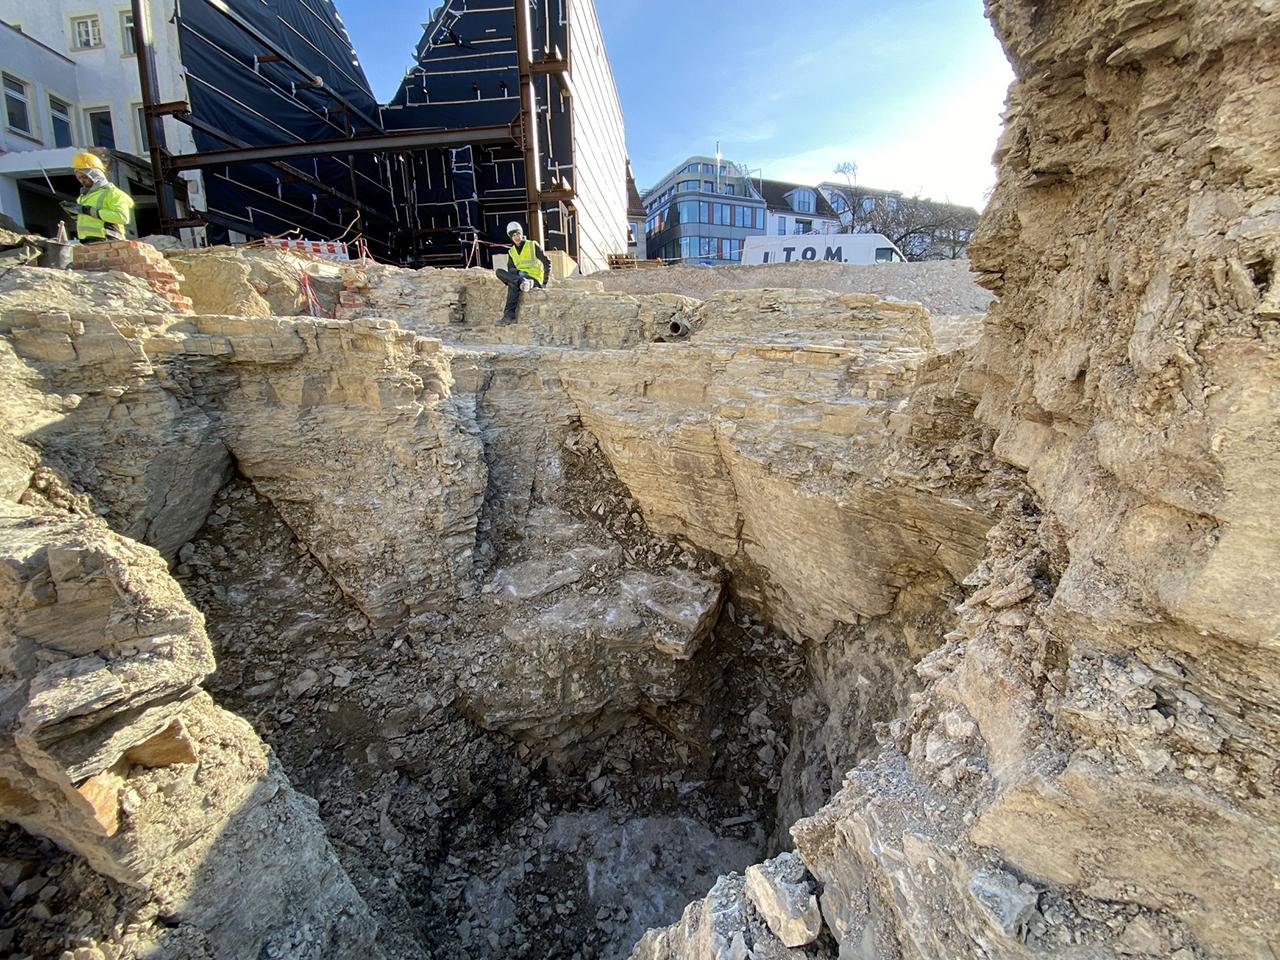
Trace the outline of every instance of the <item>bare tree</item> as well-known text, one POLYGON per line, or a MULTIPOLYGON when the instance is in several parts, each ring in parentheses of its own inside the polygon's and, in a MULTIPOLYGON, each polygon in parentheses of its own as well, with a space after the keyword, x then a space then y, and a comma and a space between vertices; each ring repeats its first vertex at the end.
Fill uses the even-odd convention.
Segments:
POLYGON ((846 179, 846 186, 839 188, 840 200, 834 204, 841 219, 841 233, 881 233, 897 246, 907 260, 956 259, 964 256, 978 218, 978 211, 973 208, 930 200, 919 196, 907 196, 899 192, 864 187, 858 184, 856 163, 843 162, 833 171, 846 179))

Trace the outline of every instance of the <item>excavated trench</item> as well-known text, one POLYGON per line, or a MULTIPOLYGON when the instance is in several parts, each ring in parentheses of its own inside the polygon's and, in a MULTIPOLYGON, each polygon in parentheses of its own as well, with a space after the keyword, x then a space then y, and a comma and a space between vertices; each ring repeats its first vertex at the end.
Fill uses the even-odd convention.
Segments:
POLYGON ((782 769, 791 739, 791 704, 809 688, 803 651, 766 623, 753 621, 727 600, 701 653, 696 684, 678 704, 648 705, 632 716, 611 719, 618 730, 551 752, 479 726, 440 655, 466 628, 446 613, 434 620, 434 632, 414 630, 379 636, 247 481, 238 478, 221 491, 206 529, 183 551, 177 577, 205 615, 219 666, 208 687, 218 701, 250 721, 279 756, 294 786, 315 798, 339 859, 383 922, 383 942, 390 956, 533 956, 625 957, 645 929, 672 922, 723 873, 742 869, 771 852, 777 821, 782 769))
MULTIPOLYGON (((458 685, 450 649, 467 646, 468 605, 432 618, 429 626, 379 634, 247 480, 237 475, 218 495, 205 529, 181 552, 176 574, 190 598, 204 611, 219 667, 206 686, 222 705, 246 718, 275 750, 295 787, 319 801, 321 818, 342 864, 381 921, 383 946, 392 957, 625 957, 646 929, 670 924, 723 873, 741 870, 775 851, 789 824, 778 819, 783 769, 793 742, 793 703, 817 704, 802 647, 725 599, 695 664, 693 681, 679 702, 644 704, 627 716, 576 717, 554 747, 486 729, 458 685)), ((706 570, 716 564, 629 524, 632 504, 612 477, 598 479, 581 517, 642 556, 674 555, 706 570)), ((592 591, 590 584, 574 584, 559 591, 592 591)))
MULTIPOLYGON (((22 864, 46 863, 47 900, 25 908, 12 946, 38 958, 84 943, 133 952, 161 942, 171 956, 220 956, 258 942, 269 956, 330 956, 376 944, 389 957, 628 957, 645 932, 671 925, 727 876, 792 847, 791 827, 832 800, 846 772, 894 738, 924 682, 914 668, 956 628, 961 579, 975 566, 1001 488, 967 393, 956 385, 965 352, 937 348, 934 329, 970 343, 973 318, 933 323, 919 306, 809 291, 736 291, 703 305, 673 297, 639 300, 582 289, 533 306, 516 343, 485 320, 493 279, 474 272, 412 272, 372 267, 360 286, 374 316, 328 321, 211 317, 155 322, 143 311, 83 336, 76 364, 100 341, 113 360, 126 330, 150 365, 59 370, 56 386, 98 391, 48 442, 100 501, 113 528, 154 542, 170 555, 137 581, 94 583, 109 595, 142 598, 140 622, 185 623, 190 675, 171 676, 172 656, 157 659, 158 675, 190 702, 174 731, 189 745, 155 769, 114 754, 91 832, 107 824, 108 881, 77 860, 34 849, 22 864), (168 815, 184 823, 211 798, 223 806, 203 850, 177 828, 178 847, 140 855, 152 873, 133 882, 134 844, 168 815), (266 916, 224 914, 215 904, 239 883, 260 891, 266 916), (699 334, 681 344, 648 344, 676 315, 699 334), (325 891, 335 908, 297 904, 290 891, 325 891), (164 872, 186 848, 191 862, 176 879, 164 872), (189 907, 191 890, 211 898, 207 914, 189 907), (310 846, 287 857, 269 837, 310 846), (205 946, 206 930, 231 946, 205 946)), ((82 323, 48 311, 28 318, 24 346, 82 323)), ((80 277, 56 277, 69 291, 39 292, 56 304, 103 294, 80 277)), ((129 574, 143 559, 100 564, 117 546, 94 547, 83 563, 129 574)), ((835 953, 824 927, 805 942, 814 957, 835 953)))
POLYGON ((681 921, 643 936, 635 960, 762 956, 1251 958, 1276 947, 1280 897, 1276 539, 1277 243, 1274 113, 1279 23, 1255 2, 1086 4, 993 0, 987 10, 1017 72, 998 152, 1001 178, 968 251, 983 287, 999 292, 977 344, 973 318, 930 316, 911 304, 819 291, 739 290, 694 301, 565 284, 526 303, 517 328, 495 327, 505 289, 483 271, 404 271, 375 265, 343 278, 340 321, 221 315, 260 294, 233 250, 229 305, 177 317, 137 279, 21 269, 0 277, 0 478, 3 482, 0 791, 0 860, 0 952, 56 960, 623 956, 641 929, 681 921), (711 879, 783 847, 789 824, 797 855, 711 879), (688 342, 653 343, 677 317, 692 318, 688 342))

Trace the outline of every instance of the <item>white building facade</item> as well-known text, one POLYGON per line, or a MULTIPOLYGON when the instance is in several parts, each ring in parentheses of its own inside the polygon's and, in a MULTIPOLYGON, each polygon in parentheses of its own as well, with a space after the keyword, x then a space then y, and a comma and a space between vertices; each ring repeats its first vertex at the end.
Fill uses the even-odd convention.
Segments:
MULTIPOLYGON (((6 105, 2 146, 7 153, 98 147, 129 155, 148 165, 149 149, 134 42, 132 4, 81 0, 0 0, 0 50, 6 105), (28 105, 25 130, 21 111, 15 106, 20 99, 28 105)), ((185 75, 181 65, 172 2, 149 4, 157 81, 162 101, 186 100, 185 75)), ((167 144, 175 152, 194 152, 195 143, 188 127, 166 116, 164 121, 167 144)), ((20 207, 14 208, 14 185, 0 185, 0 201, 6 214, 21 221, 20 207)), ((40 158, 32 157, 26 168, 20 159, 8 158, 0 177, 12 180, 40 158)), ((200 177, 187 176, 190 207, 204 208, 200 177)))

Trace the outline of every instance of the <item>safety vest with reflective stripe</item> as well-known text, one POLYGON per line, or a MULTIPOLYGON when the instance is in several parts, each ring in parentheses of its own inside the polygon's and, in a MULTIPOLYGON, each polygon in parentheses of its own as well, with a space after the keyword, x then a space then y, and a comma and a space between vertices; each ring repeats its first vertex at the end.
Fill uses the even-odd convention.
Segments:
POLYGON ((94 208, 98 212, 97 216, 80 212, 77 218, 77 233, 80 239, 124 239, 126 227, 130 220, 134 202, 128 194, 111 183, 83 192, 78 198, 78 203, 94 208))
POLYGON ((515 269, 531 277, 541 285, 544 281, 545 274, 543 265, 537 254, 537 243, 527 238, 518 249, 514 244, 510 249, 510 258, 515 269))

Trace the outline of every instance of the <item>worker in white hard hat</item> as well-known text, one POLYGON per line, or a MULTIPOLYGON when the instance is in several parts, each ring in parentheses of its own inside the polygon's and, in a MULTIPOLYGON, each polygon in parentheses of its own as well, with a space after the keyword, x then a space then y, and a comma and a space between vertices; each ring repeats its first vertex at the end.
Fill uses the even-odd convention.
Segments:
POLYGON ((110 182, 106 173, 106 165, 98 155, 85 150, 73 158, 72 167, 82 189, 76 202, 63 204, 63 209, 76 217, 77 234, 82 244, 125 239, 127 227, 132 217, 133 198, 110 182))
POLYGON ((549 282, 551 274, 551 263, 536 241, 524 237, 522 225, 513 221, 507 224, 507 233, 511 243, 508 253, 508 269, 495 271, 498 277, 508 285, 508 292, 504 312, 499 325, 516 324, 522 294, 536 286, 544 289, 549 282))

